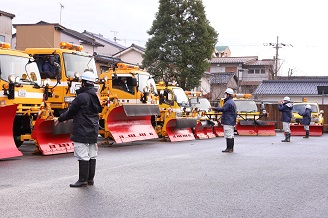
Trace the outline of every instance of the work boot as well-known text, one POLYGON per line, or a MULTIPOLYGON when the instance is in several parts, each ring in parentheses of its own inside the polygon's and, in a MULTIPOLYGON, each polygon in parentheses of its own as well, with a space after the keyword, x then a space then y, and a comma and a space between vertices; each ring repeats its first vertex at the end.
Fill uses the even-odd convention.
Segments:
POLYGON ((87 182, 89 175, 89 161, 87 161, 79 160, 79 179, 76 183, 72 184, 70 184, 70 187, 82 187, 87 186, 88 182, 87 182))
POLYGON ((230 147, 229 140, 230 139, 226 138, 226 143, 227 147, 224 151, 223 149, 222 152, 229 152, 230 151, 230 147))
POLYGON ((94 180, 93 180, 95 175, 96 161, 96 159, 90 159, 89 164, 89 175, 87 183, 88 181, 88 185, 94 185, 94 180))
POLYGON ((230 144, 231 142, 230 147, 230 152, 231 154, 234 150, 234 138, 231 138, 230 140, 229 138, 230 144))
POLYGON ((228 138, 226 139, 227 143, 227 148, 221 152, 223 152, 232 153, 233 151, 234 142, 234 138, 228 138))
POLYGON ((285 139, 280 141, 283 142, 287 142, 287 133, 283 134, 285 135, 285 139))
POLYGON ((302 138, 309 138, 309 130, 306 130, 306 135, 302 138))
POLYGON ((287 133, 287 142, 290 142, 290 138, 291 134, 289 133, 287 133))

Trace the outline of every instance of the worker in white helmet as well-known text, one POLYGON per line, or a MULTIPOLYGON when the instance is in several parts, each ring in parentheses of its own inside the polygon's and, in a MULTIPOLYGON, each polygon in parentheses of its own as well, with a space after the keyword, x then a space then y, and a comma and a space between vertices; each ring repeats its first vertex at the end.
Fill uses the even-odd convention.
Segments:
POLYGON ((220 112, 222 112, 221 121, 221 125, 223 125, 224 133, 224 138, 226 138, 226 140, 227 148, 221 152, 225 152, 232 153, 234 150, 234 128, 236 124, 237 113, 236 106, 236 105, 233 99, 233 91, 230 87, 225 90, 225 94, 224 105, 221 107, 212 107, 213 110, 220 112))
POLYGON ((102 108, 94 86, 96 79, 96 75, 91 71, 87 70, 81 75, 82 83, 82 87, 76 91, 77 95, 66 112, 60 115, 57 122, 62 122, 66 120, 73 119, 73 131, 70 138, 74 143, 74 155, 79 162, 79 178, 77 182, 69 185, 71 187, 80 187, 94 184, 95 169, 96 165, 96 160, 98 149, 97 143, 99 126, 98 127, 99 119, 99 114, 102 110, 102 108))
POLYGON ((285 135, 285 139, 281 141, 283 142, 290 142, 290 135, 291 137, 290 128, 290 122, 292 117, 292 113, 293 105, 290 101, 290 99, 287 95, 283 100, 278 102, 278 108, 281 113, 282 111, 282 115, 281 120, 283 123, 283 130, 285 135))
POLYGON ((312 110, 311 109, 311 105, 309 104, 308 103, 305 107, 305 111, 303 113, 299 113, 300 116, 301 114, 302 118, 303 116, 302 123, 304 127, 305 132, 305 136, 302 138, 309 138, 309 135, 310 131, 309 126, 311 122, 311 114, 312 110))

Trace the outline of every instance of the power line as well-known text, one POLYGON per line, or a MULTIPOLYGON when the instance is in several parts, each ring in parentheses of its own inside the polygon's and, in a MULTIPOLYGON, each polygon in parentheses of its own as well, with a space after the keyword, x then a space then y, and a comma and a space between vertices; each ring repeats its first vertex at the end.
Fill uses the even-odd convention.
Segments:
POLYGON ((275 48, 276 49, 275 64, 275 69, 273 77, 276 78, 278 74, 279 69, 278 68, 278 61, 279 49, 283 47, 288 46, 292 47, 294 46, 290 44, 280 43, 279 42, 279 38, 277 35, 277 42, 275 43, 264 43, 264 46, 271 46, 275 48))

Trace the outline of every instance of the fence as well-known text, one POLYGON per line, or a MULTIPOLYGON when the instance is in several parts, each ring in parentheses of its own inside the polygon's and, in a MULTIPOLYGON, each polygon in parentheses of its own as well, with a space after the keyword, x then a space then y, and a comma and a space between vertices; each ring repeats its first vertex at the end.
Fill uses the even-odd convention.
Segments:
MULTIPOLYGON (((264 117, 261 119, 271 121, 276 121, 276 129, 278 129, 282 130, 282 122, 280 121, 281 117, 281 112, 279 112, 277 104, 266 104, 265 106, 265 110, 269 113, 269 117, 264 117)), ((324 110, 325 113, 323 114, 324 118, 324 127, 323 131, 326 132, 328 132, 328 122, 327 124, 328 118, 328 105, 319 105, 320 109, 320 110, 324 110)), ((260 106, 262 105, 258 104, 258 108, 260 108, 260 106)))

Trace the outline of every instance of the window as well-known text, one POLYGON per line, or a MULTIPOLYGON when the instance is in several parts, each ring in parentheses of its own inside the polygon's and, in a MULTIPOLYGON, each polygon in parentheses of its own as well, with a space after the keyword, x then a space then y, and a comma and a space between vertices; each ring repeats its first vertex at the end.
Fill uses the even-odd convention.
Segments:
POLYGON ((248 69, 248 74, 265 74, 265 69, 248 69))
POLYGON ((5 42, 5 36, 1 35, 0 36, 0 42, 5 42))

